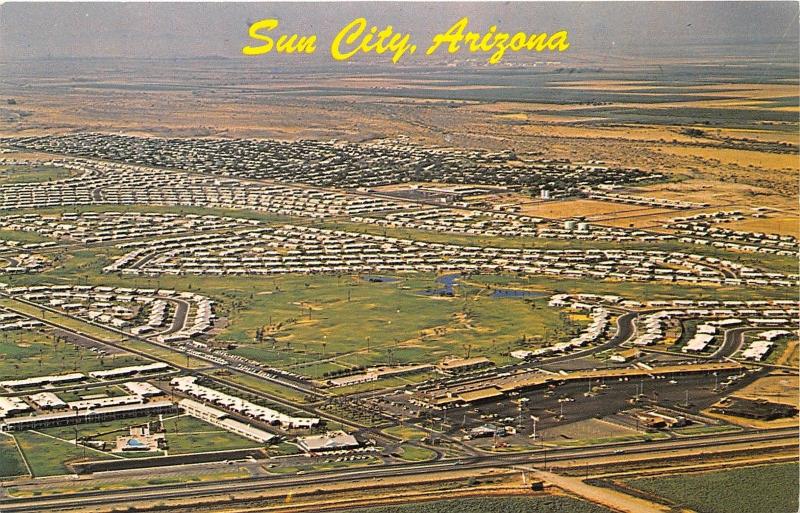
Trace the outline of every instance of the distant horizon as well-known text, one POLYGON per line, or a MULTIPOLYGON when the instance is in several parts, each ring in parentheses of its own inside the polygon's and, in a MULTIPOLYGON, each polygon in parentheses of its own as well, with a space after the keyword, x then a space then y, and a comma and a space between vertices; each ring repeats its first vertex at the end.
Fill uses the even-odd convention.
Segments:
MULTIPOLYGON (((746 56, 753 47, 773 46, 774 53, 796 57, 800 40, 797 2, 656 2, 634 3, 600 2, 514 3, 466 3, 390 2, 383 3, 339 2, 335 11, 315 8, 315 3, 21 3, 11 2, 0 5, 0 61, 18 61, 46 59, 139 59, 160 60, 217 58, 234 60, 248 59, 259 65, 314 62, 333 63, 326 47, 336 32, 355 17, 365 16, 369 23, 381 27, 391 23, 398 31, 411 32, 419 42, 426 42, 434 34, 444 30, 462 16, 470 16, 470 26, 479 32, 495 24, 499 31, 551 32, 562 29, 569 31, 571 47, 565 53, 515 54, 502 61, 506 66, 533 60, 566 60, 621 56, 638 57, 659 54, 687 57, 704 54, 714 47, 737 48, 732 54, 746 56), (247 29, 251 22, 268 17, 277 18, 281 24, 275 33, 319 34, 320 48, 315 55, 291 59, 273 54, 247 58, 241 55, 242 46, 248 44, 247 29)), ((368 55, 357 60, 380 65, 391 63, 384 56, 368 55)), ((430 62, 418 54, 400 63, 410 65, 430 62)), ((448 56, 437 55, 439 61, 448 56)))

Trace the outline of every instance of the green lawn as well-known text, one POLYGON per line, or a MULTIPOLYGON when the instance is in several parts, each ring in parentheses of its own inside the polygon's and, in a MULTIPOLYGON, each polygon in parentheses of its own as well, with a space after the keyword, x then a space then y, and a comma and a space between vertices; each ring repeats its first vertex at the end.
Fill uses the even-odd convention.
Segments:
MULTIPOLYGON (((216 375, 215 377, 221 380, 247 387, 254 390, 280 398, 284 400, 300 403, 308 402, 305 394, 297 390, 281 385, 277 383, 234 371, 224 375, 216 375)), ((241 395, 237 393, 233 395, 241 395)))
POLYGON ((37 433, 27 431, 14 434, 28 462, 35 477, 65 474, 69 472, 65 463, 84 459, 84 450, 87 459, 110 459, 114 457, 90 449, 53 439, 37 433))
POLYGON ((3 332, 0 336, 0 375, 22 378, 52 374, 75 372, 85 372, 146 363, 144 359, 131 355, 111 355, 102 357, 87 349, 66 342, 56 342, 51 333, 31 331, 19 331, 15 332, 3 332))
POLYGON ((180 433, 167 435, 168 449, 170 454, 182 454, 202 452, 218 451, 262 447, 265 445, 209 425, 206 432, 202 433, 180 433))
POLYGON ((291 369, 314 378, 323 378, 326 372, 352 367, 391 363, 433 363, 449 355, 485 355, 501 363, 507 360, 502 355, 517 347, 530 345, 530 337, 547 335, 551 339, 565 339, 581 327, 546 306, 546 299, 492 298, 486 289, 471 287, 456 287, 457 292, 466 293, 466 297, 444 297, 423 294, 426 290, 440 288, 432 275, 405 276, 393 283, 372 283, 350 277, 321 276, 307 277, 284 277, 273 280, 277 287, 252 296, 231 320, 231 325, 220 337, 240 344, 234 352, 248 358, 291 369), (255 332, 262 327, 277 341, 255 342, 255 332))
MULTIPOLYGON (((75 426, 64 426, 44 429, 37 432, 27 431, 14 434, 18 441, 36 476, 53 475, 67 473, 65 462, 84 457, 84 446, 75 446, 67 441, 75 440, 76 432, 75 426)), ((183 415, 164 419, 169 454, 180 454, 262 447, 263 445, 227 431, 190 416, 183 415)), ((77 437, 113 443, 118 436, 126 436, 129 431, 128 427, 157 421, 157 417, 138 417, 88 424, 78 424, 77 429, 77 437)), ((145 457, 163 454, 162 452, 134 453, 119 455, 93 450, 87 448, 85 452, 88 459, 107 459, 121 456, 128 457, 145 457)), ((6 454, 0 446, 0 459, 6 454)))
POLYGON ((674 504, 686 508, 690 508, 698 513, 796 513, 798 509, 798 472, 800 468, 797 463, 786 463, 682 475, 626 480, 628 485, 654 495, 660 496, 674 504))
POLYGON ((388 434, 398 437, 404 440, 420 440, 424 438, 429 434, 425 431, 408 425, 399 425, 384 429, 383 431, 388 434))
MULTIPOLYGON (((198 419, 187 415, 182 415, 176 417, 166 418, 164 422, 170 454, 175 454, 256 447, 261 445, 198 419)), ((131 426, 157 422, 158 416, 113 420, 100 423, 82 424, 78 425, 78 436, 98 440, 113 442, 119 436, 127 435, 131 426)), ((75 438, 75 426, 64 426, 39 430, 43 433, 60 438, 71 440, 75 438)))
POLYGON ((26 467, 13 438, 6 436, 0 436, 0 477, 4 478, 8 477, 19 476, 28 474, 26 467))
POLYGON ((103 394, 110 397, 116 397, 130 394, 130 392, 118 385, 112 385, 92 386, 88 385, 82 388, 77 388, 66 391, 61 391, 56 394, 64 401, 73 401, 80 400, 88 396, 103 394))
POLYGON ((290 455, 299 454, 302 452, 300 448, 293 444, 286 442, 282 442, 278 444, 269 447, 268 452, 270 456, 275 456, 290 455))
POLYGON ((0 184, 23 183, 36 183, 52 181, 67 178, 76 174, 76 172, 72 170, 61 168, 45 166, 26 166, 14 165, 12 166, 0 166, 0 184))
MULTIPOLYGON (((114 441, 117 436, 126 436, 129 432, 129 427, 158 421, 158 416, 142 416, 124 419, 110 420, 103 422, 80 424, 77 425, 77 434, 78 438, 88 438, 93 440, 114 441)), ((37 430, 42 433, 67 440, 73 440, 76 435, 76 426, 61 426, 37 430)))
POLYGON ((413 462, 426 461, 435 457, 436 453, 433 451, 427 448, 410 445, 404 445, 398 450, 399 456, 402 460, 413 462))
POLYGON ((54 239, 40 235, 34 232, 5 229, 0 229, 0 239, 6 241, 16 241, 22 243, 36 243, 49 241, 53 241, 54 239))
POLYGON ((210 431, 217 431, 221 429, 189 415, 184 414, 177 416, 164 418, 164 427, 168 435, 172 434, 201 432, 210 431))

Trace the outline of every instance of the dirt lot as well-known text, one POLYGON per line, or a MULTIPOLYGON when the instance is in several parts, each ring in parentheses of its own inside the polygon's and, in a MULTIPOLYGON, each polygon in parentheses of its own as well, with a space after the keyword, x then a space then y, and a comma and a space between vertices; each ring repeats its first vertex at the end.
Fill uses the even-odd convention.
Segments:
POLYGON ((582 200, 553 201, 531 204, 525 204, 521 210, 522 214, 541 217, 560 219, 584 216, 589 220, 621 216, 658 214, 671 211, 664 209, 659 209, 604 201, 582 200))
POLYGON ((751 399, 766 399, 772 402, 787 404, 798 405, 798 376, 788 374, 783 372, 779 372, 757 380, 746 387, 736 392, 735 396, 751 399))
POLYGON ((800 219, 796 216, 792 216, 768 214, 765 218, 751 218, 731 223, 725 223, 718 225, 722 228, 727 228, 735 230, 770 233, 770 234, 789 235, 796 237, 800 237, 800 219))

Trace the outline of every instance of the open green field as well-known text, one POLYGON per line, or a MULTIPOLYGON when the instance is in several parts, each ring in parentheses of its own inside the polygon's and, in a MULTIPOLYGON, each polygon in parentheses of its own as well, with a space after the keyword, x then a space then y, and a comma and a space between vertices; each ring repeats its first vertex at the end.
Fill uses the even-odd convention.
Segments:
POLYGON ((231 320, 231 326, 220 336, 240 345, 234 352, 248 358, 291 369, 319 379, 327 372, 346 368, 391 363, 434 363, 447 356, 485 355, 500 363, 505 361, 503 356, 533 336, 547 334, 554 338, 566 338, 581 328, 547 307, 545 298, 493 298, 480 289, 469 287, 457 287, 455 297, 445 297, 425 292, 442 288, 431 275, 402 276, 395 282, 368 282, 355 277, 316 276, 284 277, 273 280, 274 288, 258 293, 231 320), (256 330, 261 329, 275 340, 255 341, 256 330))
POLYGON ((37 477, 64 474, 69 472, 66 463, 83 459, 84 455, 88 459, 112 459, 111 455, 56 439, 31 431, 25 431, 14 435, 24 454, 33 474, 37 477))
POLYGON ((36 183, 52 181, 67 178, 74 175, 76 172, 68 169, 46 166, 34 166, 6 165, 0 167, 0 184, 23 183, 36 183))
POLYGON ((64 342, 56 342, 53 336, 48 332, 19 331, 15 332, 3 332, 0 336, 0 375, 20 378, 72 372, 85 372, 148 363, 143 359, 130 354, 101 356, 85 348, 64 342))
POLYGON ((432 450, 422 447, 405 444, 397 451, 401 460, 413 462, 426 461, 435 457, 436 453, 432 450))
POLYGON ((263 447, 263 444, 244 438, 234 434, 209 425, 207 430, 202 432, 167 434, 168 449, 170 454, 183 454, 203 452, 221 451, 239 449, 263 447))
POLYGON ((9 436, 0 436, 0 478, 4 478, 16 476, 22 476, 28 474, 25 464, 13 438, 9 436))
MULTIPOLYGON (((129 427, 158 421, 158 416, 143 416, 124 419, 110 420, 103 422, 80 424, 77 427, 77 434, 78 438, 87 438, 92 440, 109 441, 114 441, 117 436, 127 435, 129 431, 129 427)), ((76 426, 61 426, 49 428, 39 429, 38 431, 47 435, 68 440, 73 440, 76 435, 76 426)))
POLYGON ((267 451, 271 457, 280 456, 300 454, 303 451, 296 445, 285 441, 276 445, 270 446, 267 451))
POLYGON ((650 478, 633 479, 625 481, 627 485, 663 498, 672 504, 691 509, 699 513, 794 513, 798 511, 798 472, 799 468, 797 463, 786 463, 708 472, 650 478))
POLYGON ((216 431, 220 429, 192 416, 184 414, 169 417, 165 417, 163 422, 166 433, 169 434, 173 433, 178 434, 209 431, 216 431))
POLYGON ((567 496, 558 496, 543 495, 528 497, 499 497, 469 498, 421 502, 401 505, 380 506, 343 510, 337 510, 337 513, 451 513, 455 511, 462 513, 611 513, 608 509, 567 496))
MULTIPOLYGON (((562 321, 556 312, 532 307, 516 298, 498 299, 471 297, 467 300, 423 295, 425 289, 437 287, 432 276, 405 278, 397 283, 371 283, 350 277, 320 276, 292 276, 273 279, 239 277, 219 278, 209 277, 193 278, 192 289, 213 294, 224 288, 222 314, 227 314, 229 325, 218 338, 240 345, 234 353, 273 365, 297 369, 316 378, 326 371, 376 363, 415 361, 435 361, 449 354, 462 354, 470 344, 475 354, 490 353, 497 355, 523 336, 532 334, 545 323, 555 328, 562 321), (262 328, 277 341, 254 342, 256 331, 262 328), (511 315, 526 320, 525 328, 514 328, 507 322, 511 315), (324 366, 312 367, 308 365, 321 360, 326 362, 324 366), (358 326, 359 336, 353 336, 353 326, 358 326)), ((160 285, 181 289, 180 284, 160 280, 160 285)))
POLYGON ((405 440, 420 440, 426 437, 429 434, 425 431, 415 427, 407 425, 399 425, 382 430, 387 434, 395 436, 405 440))
POLYGON ((15 241, 21 243, 35 243, 48 241, 52 241, 53 239, 40 235, 34 232, 30 232, 6 229, 0 229, 0 240, 7 241, 15 241))
MULTIPOLYGON (((221 428, 187 415, 182 415, 164 419, 164 426, 170 454, 177 454, 256 447, 262 445, 226 431, 221 428)), ((113 420, 99 423, 83 424, 78 425, 77 434, 79 438, 111 442, 115 441, 117 436, 124 436, 128 434, 130 426, 142 425, 149 422, 153 428, 157 427, 158 416, 113 420)), ((76 431, 74 426, 63 426, 38 430, 42 433, 72 441, 75 437, 76 431)))
POLYGON ((218 375, 214 376, 221 380, 236 384, 286 400, 298 403, 303 403, 308 402, 305 394, 300 391, 276 383, 238 372, 230 372, 222 376, 218 375))
MULTIPOLYGON (((158 416, 112 420, 98 423, 82 424, 76 426, 64 426, 14 433, 36 476, 63 474, 67 471, 64 463, 84 457, 84 448, 70 443, 76 438, 107 442, 112 446, 118 436, 126 436, 129 432, 129 427, 149 423, 155 429, 158 416)), ((187 415, 164 418, 164 425, 169 454, 183 454, 262 447, 263 445, 187 415)), ((85 454, 88 459, 104 459, 124 457, 142 457, 159 455, 163 452, 117 454, 86 448, 85 454)), ((0 446, 0 458, 5 454, 0 446)))

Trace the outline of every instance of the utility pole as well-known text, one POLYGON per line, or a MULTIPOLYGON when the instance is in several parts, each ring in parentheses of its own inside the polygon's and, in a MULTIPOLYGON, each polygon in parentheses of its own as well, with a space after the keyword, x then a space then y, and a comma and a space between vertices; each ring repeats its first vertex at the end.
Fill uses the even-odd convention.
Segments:
POLYGON ((544 437, 543 435, 541 439, 542 443, 542 447, 544 450, 544 469, 546 472, 548 467, 547 464, 547 448, 544 442, 544 437))

